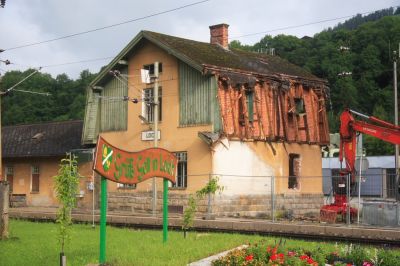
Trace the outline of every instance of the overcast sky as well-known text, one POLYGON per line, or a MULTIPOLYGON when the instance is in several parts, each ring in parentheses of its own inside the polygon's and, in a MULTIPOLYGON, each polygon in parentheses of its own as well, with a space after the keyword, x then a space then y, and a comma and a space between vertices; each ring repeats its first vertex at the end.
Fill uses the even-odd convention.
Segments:
MULTIPOLYGON (((353 15, 400 5, 400 0, 251 0, 242 1, 226 0, 212 0, 176 11, 111 28, 62 40, 24 48, 7 50, 14 47, 55 38, 113 24, 145 16, 190 4, 201 0, 136 1, 128 0, 71 0, 67 1, 55 0, 7 0, 5 8, 0 8, 0 49, 6 50, 0 54, 0 60, 9 60, 14 64, 6 65, 0 62, 0 73, 13 69, 25 70, 29 66, 34 67, 58 64, 116 56, 140 30, 149 30, 205 42, 209 42, 209 30, 208 26, 221 23, 229 24, 229 36, 246 44, 253 44, 261 39, 265 34, 254 35, 240 38, 233 37, 318 21, 353 15)), ((101 66, 106 65, 111 59, 43 68, 42 72, 50 73, 54 76, 61 73, 66 73, 72 78, 77 78, 82 70, 88 69, 92 72, 97 72, 101 66)), ((301 37, 305 35, 311 36, 346 19, 339 20, 279 31, 270 32, 271 35, 283 34, 301 37)))

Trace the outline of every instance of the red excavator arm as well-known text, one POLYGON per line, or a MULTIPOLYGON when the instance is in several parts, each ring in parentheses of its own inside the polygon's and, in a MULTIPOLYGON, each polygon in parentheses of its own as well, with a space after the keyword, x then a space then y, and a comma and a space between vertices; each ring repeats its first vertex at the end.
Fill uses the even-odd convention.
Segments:
POLYGON ((334 196, 334 203, 322 206, 320 213, 320 217, 321 221, 331 222, 335 222, 338 214, 342 215, 342 219, 343 221, 346 214, 350 214, 352 220, 357 214, 358 210, 352 207, 350 207, 347 196, 352 185, 355 181, 355 169, 356 147, 356 136, 357 132, 364 133, 394 144, 400 144, 400 127, 379 119, 372 116, 367 116, 349 109, 346 109, 340 116, 341 125, 340 126, 340 144, 339 159, 342 164, 344 158, 346 162, 345 170, 341 171, 340 183, 337 183, 338 187, 333 190, 334 196), (350 174, 350 186, 348 191, 346 188, 346 180, 344 176, 346 176, 350 174), (370 122, 355 120, 352 114, 362 117, 370 122))
POLYGON ((345 111, 341 114, 340 119, 341 124, 340 127, 340 144, 339 159, 341 163, 345 157, 346 163, 346 169, 343 174, 350 174, 352 183, 355 181, 355 173, 356 143, 356 133, 358 132, 370 135, 393 144, 400 144, 400 127, 372 116, 368 116, 346 108, 345 111), (364 121, 359 121, 354 119, 353 114, 368 120, 371 124, 364 121))

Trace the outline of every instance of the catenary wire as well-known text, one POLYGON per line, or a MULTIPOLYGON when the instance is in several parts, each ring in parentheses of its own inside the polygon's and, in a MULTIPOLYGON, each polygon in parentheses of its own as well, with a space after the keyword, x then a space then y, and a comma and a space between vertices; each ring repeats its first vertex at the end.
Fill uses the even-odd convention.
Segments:
POLYGON ((207 2, 212 1, 210 0, 203 0, 184 5, 170 9, 158 12, 148 15, 136 18, 121 22, 93 29, 80 32, 62 36, 60 37, 55 38, 37 42, 30 43, 5 49, 3 50, 5 51, 18 49, 42 44, 56 41, 73 37, 90 33, 98 31, 123 25, 142 20, 161 15, 169 13, 197 5, 207 2))

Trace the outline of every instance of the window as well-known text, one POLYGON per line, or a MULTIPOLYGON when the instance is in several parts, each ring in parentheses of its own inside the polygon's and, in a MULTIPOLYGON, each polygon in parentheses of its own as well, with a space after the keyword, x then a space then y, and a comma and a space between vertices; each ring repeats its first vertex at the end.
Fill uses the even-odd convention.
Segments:
POLYGON ((249 122, 253 122, 254 114, 254 91, 252 90, 246 90, 246 99, 248 115, 249 122))
POLYGON ((31 192, 39 192, 39 174, 40 176, 39 167, 37 166, 32 166, 31 171, 32 171, 31 180, 31 192))
MULTIPOLYGON (((142 114, 149 123, 153 123, 154 121, 154 113, 153 88, 147 88, 143 90, 143 105, 142 114)), ((158 114, 158 121, 162 121, 162 88, 159 88, 159 92, 158 90, 159 95, 158 99, 159 103, 158 114)))
POLYGON ((173 185, 173 187, 182 188, 186 188, 187 186, 187 152, 177 152, 175 153, 174 153, 178 160, 176 183, 176 184, 173 185))
POLYGON ((6 179, 9 183, 9 189, 11 193, 13 190, 13 181, 14 173, 13 166, 6 166, 6 179))
POLYGON ((295 98, 294 101, 295 101, 296 111, 297 114, 301 114, 305 113, 304 104, 304 100, 301 98, 295 98))
POLYGON ((299 187, 299 183, 298 179, 300 175, 300 165, 301 167, 300 155, 296 154, 289 154, 289 169, 288 188, 291 189, 298 189, 299 187))
POLYGON ((117 188, 120 189, 135 189, 137 188, 137 184, 125 184, 117 183, 117 188))
MULTIPOLYGON (((149 65, 145 65, 144 64, 143 69, 148 70, 149 70, 149 75, 154 75, 154 64, 147 64, 149 65)), ((159 73, 162 73, 163 68, 162 67, 162 63, 159 63, 159 73)))

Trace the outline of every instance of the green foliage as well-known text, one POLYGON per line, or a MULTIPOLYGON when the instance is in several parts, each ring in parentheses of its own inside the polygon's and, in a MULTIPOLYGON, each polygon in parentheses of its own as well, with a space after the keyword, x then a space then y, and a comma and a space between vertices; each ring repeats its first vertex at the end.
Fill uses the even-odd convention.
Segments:
POLYGON ((279 242, 272 245, 270 241, 261 241, 255 244, 249 244, 248 247, 234 250, 212 262, 212 266, 239 265, 294 265, 302 266, 311 265, 332 265, 339 266, 354 265, 358 266, 365 265, 383 266, 398 265, 398 256, 397 252, 367 247, 369 246, 354 245, 352 244, 340 246, 336 245, 332 252, 332 244, 322 243, 324 245, 310 245, 305 241, 301 244, 287 243, 281 239, 279 242))
MULTIPOLYGON (((18 124, 51 121, 58 121, 76 119, 83 119, 84 110, 85 106, 86 90, 87 85, 93 80, 96 74, 91 74, 87 69, 81 72, 80 77, 76 80, 72 80, 65 74, 59 75, 55 78, 48 74, 38 72, 15 88, 20 90, 50 93, 51 95, 47 96, 23 93, 18 91, 13 91, 5 97, 2 97, 2 113, 3 125, 13 125, 18 124)), ((19 71, 12 71, 6 72, 1 81, 0 88, 2 91, 6 90, 34 71, 31 69, 23 72, 19 71)))
POLYGON ((197 204, 198 200, 203 199, 207 194, 211 194, 213 195, 218 191, 222 191, 223 187, 218 184, 219 179, 218 177, 214 177, 209 180, 209 181, 204 187, 196 192, 195 196, 191 195, 189 196, 188 205, 185 210, 183 216, 183 223, 182 228, 184 231, 185 238, 186 236, 186 231, 191 229, 190 228, 194 225, 193 224, 195 213, 197 209, 197 204))
MULTIPOLYGON (((252 46, 244 45, 237 41, 231 43, 235 48, 259 52, 263 48, 275 48, 276 55, 286 59, 290 62, 302 67, 319 77, 328 80, 330 89, 330 102, 328 106, 328 116, 331 133, 337 132, 339 125, 339 114, 347 107, 372 116, 371 111, 378 113, 377 117, 393 123, 394 119, 393 76, 393 63, 392 52, 397 49, 400 41, 400 7, 396 11, 391 8, 375 12, 365 16, 358 15, 333 28, 319 33, 311 37, 298 38, 294 36, 278 35, 273 37, 268 34, 252 46), (348 47, 349 50, 341 51, 340 47, 348 47), (344 72, 351 73, 351 75, 338 75, 344 72)), ((388 144, 371 137, 367 137, 364 144, 367 148, 367 155, 382 155, 393 154, 393 145, 388 144)))
POLYGON ((209 180, 209 181, 204 187, 196 192, 196 196, 201 199, 205 197, 207 194, 211 194, 213 195, 218 191, 222 192, 223 190, 223 186, 218 185, 219 177, 214 177, 209 180))
MULTIPOLYGON (((189 230, 193 225, 195 213, 197 208, 196 198, 191 195, 189 196, 188 205, 184 212, 183 218, 183 222, 182 229, 185 231, 189 230)), ((186 239, 186 235, 185 233, 185 237, 186 239)))
POLYGON ((61 160, 60 168, 58 172, 58 175, 54 177, 55 184, 54 186, 57 198, 60 202, 60 206, 57 215, 57 219, 56 221, 59 225, 59 239, 61 246, 61 252, 64 252, 65 243, 69 236, 69 232, 72 221, 71 211, 76 205, 76 196, 78 192, 79 186, 79 177, 76 156, 69 154, 66 159, 61 160))

